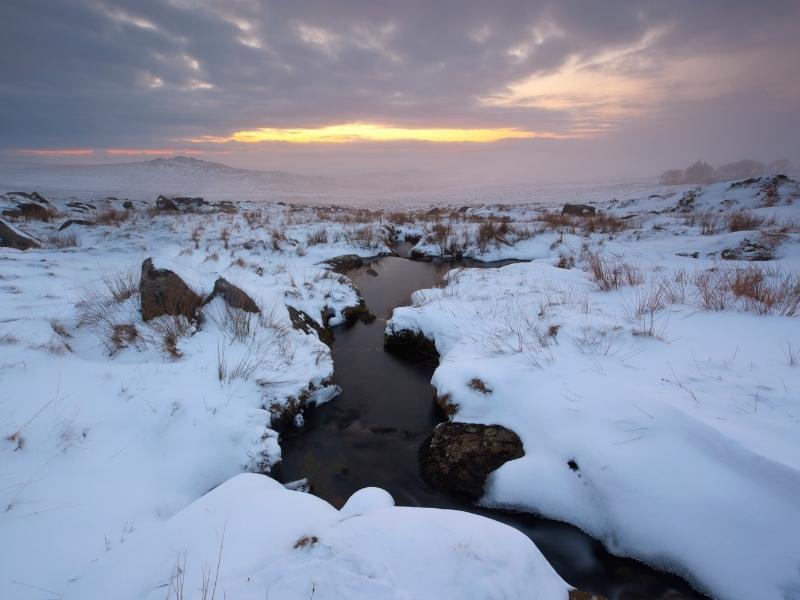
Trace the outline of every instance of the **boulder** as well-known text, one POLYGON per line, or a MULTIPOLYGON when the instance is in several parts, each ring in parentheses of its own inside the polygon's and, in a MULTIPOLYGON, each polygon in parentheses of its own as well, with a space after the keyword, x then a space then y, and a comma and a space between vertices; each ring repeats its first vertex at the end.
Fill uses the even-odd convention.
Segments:
POLYGON ((58 230, 61 231, 67 228, 72 225, 94 226, 96 224, 91 221, 80 219, 69 219, 60 226, 58 230))
POLYGON ((129 201, 130 200, 125 200, 122 205, 124 210, 132 210, 134 207, 133 202, 129 201))
POLYGON ((419 453, 421 472, 424 479, 434 487, 475 501, 483 495, 485 482, 488 475, 508 461, 522 457, 524 453, 521 440, 513 431, 498 425, 488 425, 452 422, 438 424, 431 436, 421 445, 419 453))
POLYGON ((34 239, 20 232, 10 225, 0 219, 0 247, 8 247, 20 250, 26 250, 32 248, 40 248, 41 244, 34 239))
POLYGON ((159 195, 156 201, 156 206, 158 210, 166 211, 175 212, 179 210, 176 204, 171 199, 166 197, 162 195, 159 195))
POLYGON ((182 315, 191 320, 199 319, 198 310, 202 303, 202 299, 174 272, 166 269, 158 269, 154 267, 152 259, 148 258, 142 264, 140 284, 139 286, 142 318, 146 321, 162 315, 182 315))
POLYGON ((592 216, 596 215, 596 210, 593 206, 582 204, 572 204, 566 203, 562 209, 562 215, 579 216, 592 216))
POLYGON ((254 313, 259 313, 260 309, 250 296, 239 287, 229 282, 221 276, 215 282, 213 290, 207 297, 203 303, 206 304, 218 296, 222 298, 230 307, 240 309, 247 312, 254 313))

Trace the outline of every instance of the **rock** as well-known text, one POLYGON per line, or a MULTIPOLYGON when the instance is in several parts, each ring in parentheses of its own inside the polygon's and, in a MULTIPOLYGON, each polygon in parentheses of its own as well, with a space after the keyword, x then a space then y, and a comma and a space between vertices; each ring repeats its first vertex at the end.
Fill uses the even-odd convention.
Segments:
POLYGON ((177 206, 171 199, 166 197, 162 195, 159 195, 156 201, 156 207, 160 210, 165 211, 176 212, 179 210, 177 206))
POLYGON ((334 271, 338 272, 342 272, 362 267, 364 263, 362 258, 354 254, 346 254, 348 255, 343 255, 332 258, 325 261, 327 264, 331 265, 334 271))
POLYGON ((9 192, 8 195, 11 196, 18 196, 37 202, 44 204, 50 204, 50 202, 40 194, 35 191, 31 193, 21 192, 9 192))
POLYGON ((201 197, 173 197, 172 200, 178 207, 185 208, 189 208, 194 209, 204 205, 208 203, 201 197))
POLYGON ((60 226, 58 230, 61 231, 72 225, 94 226, 96 224, 91 221, 80 219, 69 219, 60 226))
POLYGON ((96 207, 94 205, 84 202, 75 201, 73 202, 68 202, 67 205, 69 207, 82 212, 85 212, 89 210, 96 210, 96 207))
POLYGON ((16 229, 0 219, 0 247, 7 247, 22 250, 26 250, 32 248, 41 248, 41 244, 32 238, 16 230, 16 229))
POLYGON ((151 258, 147 258, 142 264, 140 285, 139 286, 142 318, 146 321, 161 315, 182 315, 191 320, 199 320, 198 310, 203 300, 176 274, 169 270, 155 268, 151 258))
POLYGON ((293 328, 301 331, 306 334, 310 334, 313 331, 322 342, 330 346, 333 342, 333 335, 330 329, 326 326, 320 326, 310 315, 291 306, 286 306, 293 328))
POLYGON ((215 282, 213 290, 202 304, 206 304, 218 296, 222 298, 230 306, 251 313, 259 313, 260 310, 258 306, 247 293, 237 286, 232 284, 220 276, 215 282))
POLYGON ((593 216, 597 213, 595 207, 589 205, 581 204, 572 204, 566 203, 562 209, 562 215, 581 216, 593 216))
POLYGON ((419 454, 422 477, 432 486, 475 501, 483 495, 485 482, 488 475, 508 461, 524 456, 522 442, 514 432, 504 427, 497 425, 470 424, 457 422, 446 422, 438 425, 431 436, 421 445, 419 454))
POLYGON ((773 248, 764 245, 757 242, 753 242, 745 238, 734 248, 730 248, 722 250, 720 255, 722 259, 729 260, 768 261, 774 259, 773 248))
POLYGON ((133 203, 131 201, 127 200, 125 201, 124 201, 122 205, 124 210, 132 210, 134 207, 133 203))

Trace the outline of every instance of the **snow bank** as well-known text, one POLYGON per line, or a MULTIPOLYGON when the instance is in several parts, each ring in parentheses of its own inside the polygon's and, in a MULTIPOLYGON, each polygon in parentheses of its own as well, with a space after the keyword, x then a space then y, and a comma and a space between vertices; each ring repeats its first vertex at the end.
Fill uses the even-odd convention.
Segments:
POLYGON ((358 491, 341 512, 312 495, 290 491, 265 476, 244 474, 231 479, 164 522, 142 533, 126 545, 108 552, 66 588, 64 600, 107 597, 111 590, 118 600, 177 598, 180 588, 187 600, 202 597, 203 578, 209 591, 216 588, 216 595, 241 600, 329 598, 366 599, 446 598, 461 599, 517 598, 549 600, 566 599, 569 588, 556 574, 529 539, 512 528, 481 517, 455 511, 393 507, 389 495, 376 489, 358 491), (359 504, 357 512, 346 508, 359 504))

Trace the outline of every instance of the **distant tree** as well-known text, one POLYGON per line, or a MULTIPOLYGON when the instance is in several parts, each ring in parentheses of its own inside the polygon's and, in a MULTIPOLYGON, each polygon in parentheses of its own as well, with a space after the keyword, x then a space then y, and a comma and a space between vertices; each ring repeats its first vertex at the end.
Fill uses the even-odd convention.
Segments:
POLYGON ((684 171, 680 169, 673 169, 665 171, 660 177, 658 182, 662 185, 678 185, 683 183, 685 176, 684 171))
POLYGON ((710 165, 701 160, 699 160, 686 169, 683 183, 689 183, 693 184, 698 183, 707 183, 713 181, 715 176, 714 168, 710 165))
POLYGON ((726 164, 719 167, 716 171, 717 179, 723 180, 744 179, 760 176, 765 173, 766 167, 763 163, 753 160, 746 159, 726 164))
POLYGON ((769 163, 767 167, 765 172, 769 174, 786 174, 792 170, 792 166, 789 160, 785 158, 781 158, 773 161, 769 163))

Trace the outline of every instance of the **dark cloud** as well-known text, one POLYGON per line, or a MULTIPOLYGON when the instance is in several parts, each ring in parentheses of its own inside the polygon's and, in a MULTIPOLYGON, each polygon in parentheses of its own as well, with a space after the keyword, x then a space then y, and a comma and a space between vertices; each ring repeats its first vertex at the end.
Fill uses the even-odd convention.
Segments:
MULTIPOLYGON (((403 2, 310 1, 80 0, 3 0, 0 9, 0 148, 73 147, 173 147, 177 138, 227 134, 235 130, 265 126, 310 127, 356 120, 389 122, 396 125, 477 127, 512 126, 542 130, 565 130, 576 122, 575 109, 508 104, 488 106, 480 99, 507 92, 509 84, 534 75, 545 76, 571 63, 632 47, 636 50, 615 62, 588 67, 657 80, 675 61, 712 55, 771 53, 791 71, 774 77, 798 81, 797 67, 785 58, 800 51, 796 26, 800 5, 795 0, 745 1, 533 1, 501 2, 408 0, 403 2), (648 46, 637 47, 650 34, 648 46)), ((775 115, 797 119, 797 110, 786 105, 776 107, 775 115)), ((735 85, 747 88, 747 76, 735 85)), ((763 73, 752 76, 762 86, 763 73)))

